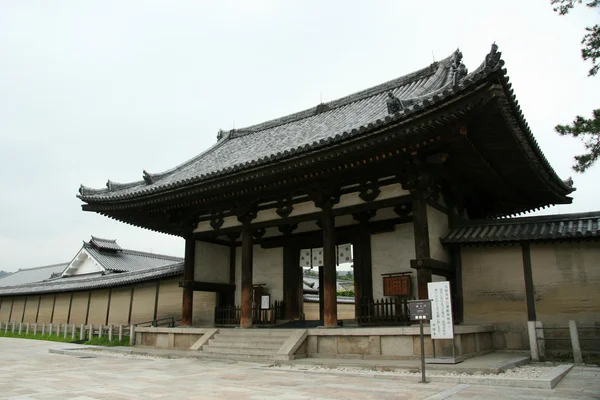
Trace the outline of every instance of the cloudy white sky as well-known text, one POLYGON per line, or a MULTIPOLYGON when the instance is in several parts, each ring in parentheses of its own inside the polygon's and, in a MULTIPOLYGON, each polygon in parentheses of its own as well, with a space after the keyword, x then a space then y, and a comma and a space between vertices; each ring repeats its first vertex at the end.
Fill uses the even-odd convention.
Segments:
POLYGON ((444 58, 460 46, 469 70, 479 65, 494 40, 498 43, 521 107, 544 153, 562 178, 573 175, 577 189, 573 204, 545 210, 551 213, 599 210, 600 164, 581 176, 571 171, 572 157, 584 149, 576 139, 559 137, 552 127, 599 107, 600 78, 586 78, 590 66, 581 60, 579 43, 586 26, 598 22, 598 11, 581 8, 563 18, 552 12, 549 0, 457 1, 195 1, 106 0, 90 1, 54 1, 0 0, 0 185, 0 271, 69 261, 91 235, 117 239, 123 247, 174 255, 183 255, 183 240, 122 224, 98 215, 81 211, 81 203, 75 196, 80 184, 102 188, 108 178, 118 182, 140 180, 143 169, 156 173, 175 166, 215 143, 218 129, 238 128, 314 106, 322 99, 328 101, 416 70, 436 59, 444 58))

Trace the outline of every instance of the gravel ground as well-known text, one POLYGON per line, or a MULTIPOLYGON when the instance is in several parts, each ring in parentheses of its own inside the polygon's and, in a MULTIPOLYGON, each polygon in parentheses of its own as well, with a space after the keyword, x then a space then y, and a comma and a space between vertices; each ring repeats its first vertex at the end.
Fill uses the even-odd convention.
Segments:
MULTIPOLYGON (((499 374, 476 374, 460 373, 436 370, 427 370, 427 376, 448 377, 474 377, 489 378, 491 377, 517 379, 535 379, 554 368, 553 366, 526 365, 503 372, 499 374)), ((371 375, 375 372, 382 375, 405 376, 413 376, 418 377, 422 374, 419 372, 412 372, 400 370, 392 371, 376 371, 350 367, 328 368, 313 366, 276 365, 268 367, 273 369, 293 371, 326 372, 360 374, 371 375)))

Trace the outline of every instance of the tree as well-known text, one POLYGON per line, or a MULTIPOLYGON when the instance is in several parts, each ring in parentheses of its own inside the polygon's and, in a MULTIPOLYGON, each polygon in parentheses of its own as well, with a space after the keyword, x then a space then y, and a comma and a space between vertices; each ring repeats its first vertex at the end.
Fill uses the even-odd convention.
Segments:
MULTIPOLYGON (((571 125, 556 125, 555 130, 561 135, 570 135, 574 137, 579 137, 584 143, 586 153, 574 157, 576 162, 573 166, 573 169, 578 172, 584 172, 594 164, 600 157, 600 108, 592 111, 592 119, 587 119, 581 116, 577 116, 571 125)), ((597 24, 591 27, 586 27, 586 33, 581 42, 583 46, 581 52, 584 61, 590 60, 592 63, 592 68, 588 71, 588 76, 596 76, 600 68, 600 25, 597 24)), ((555 6, 553 9, 561 15, 566 15, 577 4, 581 4, 584 0, 551 0, 551 4, 555 6)), ((589 0, 584 4, 590 8, 595 8, 600 7, 600 0, 589 0)))

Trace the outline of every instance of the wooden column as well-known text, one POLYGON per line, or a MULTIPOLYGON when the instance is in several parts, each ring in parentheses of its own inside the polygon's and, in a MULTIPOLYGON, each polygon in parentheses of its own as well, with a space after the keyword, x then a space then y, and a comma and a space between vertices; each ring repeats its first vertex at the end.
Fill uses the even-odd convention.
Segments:
POLYGON ((454 315, 456 323, 463 322, 464 318, 463 294, 462 271, 462 262, 461 247, 457 246, 451 249, 452 264, 453 264, 455 272, 451 281, 451 289, 453 292, 455 300, 454 309, 454 315))
MULTIPOLYGON (((196 241, 191 233, 190 235, 185 238, 185 249, 184 272, 184 282, 194 282, 195 250, 196 241)), ((193 317, 193 289, 191 286, 185 285, 183 289, 182 316, 182 326, 191 326, 193 317)))
POLYGON ((300 249, 292 243, 288 236, 284 242, 283 253, 283 291, 285 307, 285 318, 289 320, 299 319, 299 300, 298 291, 300 286, 299 284, 301 280, 301 270, 299 260, 299 255, 300 249))
POLYGON ((525 288, 526 299, 527 307, 528 321, 536 321, 536 311, 534 293, 534 289, 532 271, 531 264, 530 247, 529 243, 521 243, 522 251, 525 288))
POLYGON ((241 284, 241 311, 240 326, 243 328, 248 328, 252 327, 253 320, 252 315, 252 298, 253 252, 253 239, 250 220, 243 221, 242 236, 241 284))
POLYGON ((336 273, 335 222, 332 207, 324 207, 322 215, 323 252, 323 275, 324 297, 324 327, 337 327, 337 294, 336 273))
MULTIPOLYGON (((413 200, 413 224, 414 230, 415 252, 416 260, 430 258, 429 236, 426 204, 423 198, 419 196, 413 200)), ((418 299, 428 299, 428 291, 427 284, 432 281, 432 276, 431 269, 427 268, 418 268, 417 273, 418 299)))
POLYGON ((354 259, 353 263, 354 269, 355 311, 356 319, 360 314, 360 302, 361 298, 373 298, 372 262, 371 253, 371 239, 368 226, 370 218, 374 217, 374 212, 365 212, 354 215, 354 219, 360 223, 360 232, 355 238, 353 242, 354 259))
POLYGON ((319 295, 319 319, 320 321, 324 321, 324 297, 325 299, 324 292, 324 270, 323 266, 319 266, 318 269, 319 289, 318 287, 319 295))

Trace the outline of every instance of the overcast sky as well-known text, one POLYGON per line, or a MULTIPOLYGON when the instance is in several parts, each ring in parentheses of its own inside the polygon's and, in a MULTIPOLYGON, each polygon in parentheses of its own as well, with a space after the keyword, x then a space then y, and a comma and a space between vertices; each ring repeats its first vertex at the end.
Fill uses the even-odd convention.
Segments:
POLYGON ((497 41, 520 105, 545 155, 562 179, 572 175, 577 188, 572 205, 551 208, 550 213, 598 210, 600 164, 581 176, 571 171, 572 157, 584 148, 576 139, 560 137, 552 130, 557 123, 569 123, 577 113, 588 115, 598 106, 600 78, 586 78, 590 65, 581 61, 579 45, 585 26, 598 22, 598 12, 582 7, 564 18, 553 12, 548 0, 458 1, 242 1, 66 1, 0 0, 0 185, 0 270, 12 270, 69 261, 91 235, 117 239, 123 247, 173 255, 183 255, 183 240, 120 223, 93 213, 83 212, 76 196, 79 185, 103 188, 107 180, 127 182, 141 179, 143 169, 159 173, 187 160, 215 143, 218 129, 239 128, 318 105, 321 98, 326 102, 419 69, 447 56, 459 46, 470 71, 480 65, 492 42, 497 41))

